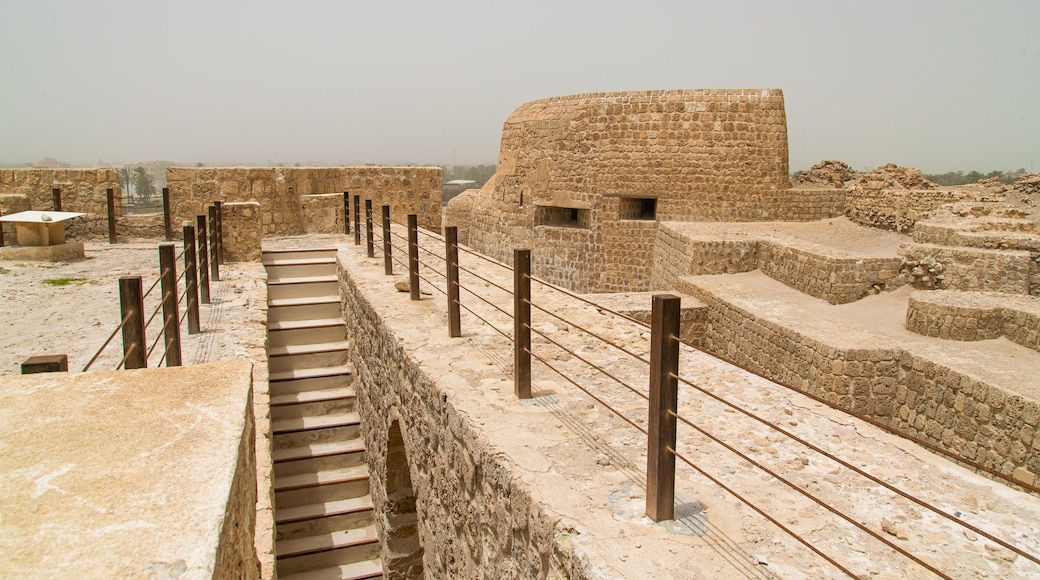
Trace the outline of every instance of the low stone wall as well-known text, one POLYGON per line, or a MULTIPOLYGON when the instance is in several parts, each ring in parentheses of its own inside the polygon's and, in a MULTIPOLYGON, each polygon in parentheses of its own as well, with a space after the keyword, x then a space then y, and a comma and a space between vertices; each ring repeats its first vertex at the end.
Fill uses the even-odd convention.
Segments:
POLYGON ((763 241, 758 244, 758 267, 767 275, 806 294, 825 300, 832 304, 843 304, 856 301, 868 295, 902 285, 902 281, 898 277, 902 261, 898 258, 855 258, 831 256, 773 241, 763 241))
MULTIPOLYGON (((372 199, 375 207, 388 203, 395 220, 403 222, 407 214, 414 213, 419 216, 419 226, 439 232, 441 216, 441 171, 439 167, 364 167, 272 167, 194 168, 169 167, 166 175, 174 224, 203 213, 205 207, 217 200, 228 202, 251 201, 260 203, 260 219, 263 235, 293 235, 309 232, 308 218, 318 215, 304 211, 302 197, 320 194, 340 194, 344 191, 350 191, 352 205, 354 194, 363 199, 372 199)), ((342 220, 342 202, 336 207, 342 220)))
POLYGON ((968 219, 951 222, 947 221, 925 220, 918 221, 913 227, 913 242, 951 246, 974 247, 993 249, 1025 250, 1040 253, 1040 235, 1037 231, 1037 223, 1029 220, 988 218, 983 220, 974 220, 968 219))
POLYGON ((223 248, 225 260, 231 262, 259 262, 261 257, 261 241, 260 204, 256 202, 229 202, 221 205, 221 224, 223 231, 223 248))
MULTIPOLYGON (((313 194, 300 196, 300 206, 305 232, 309 234, 328 233, 344 233, 344 207, 343 194, 313 194)), ((347 216, 348 220, 353 216, 347 216)))
POLYGON ((988 340, 1004 336, 1017 343, 1040 352, 1040 301, 1036 298, 993 293, 930 291, 913 293, 909 301, 906 325, 908 330, 927 336, 962 341, 988 340))
POLYGON ((931 244, 905 244, 899 249, 904 263, 903 268, 915 277, 916 286, 926 281, 926 288, 972 291, 1001 292, 1011 294, 1030 294, 1035 286, 1032 281, 1034 271, 1038 270, 1035 258, 1027 251, 997 250, 943 246, 931 244), (919 267, 929 270, 926 280, 914 273, 913 269, 919 267))
POLYGON ((845 215, 851 220, 862 225, 901 232, 910 232, 917 221, 928 217, 930 213, 947 204, 963 200, 967 197, 967 193, 947 190, 909 190, 887 189, 856 189, 847 191, 845 197, 845 215))
POLYGON ((805 334, 761 318, 684 279, 678 290, 696 297, 707 305, 706 332, 701 346, 707 352, 791 388, 820 397, 839 409, 889 425, 909 438, 934 444, 1031 485, 1040 473, 1040 439, 1033 440, 1040 416, 1037 403, 898 348, 881 349, 845 348, 827 344, 805 334))
MULTIPOLYGON (((61 191, 62 211, 83 212, 87 215, 68 221, 66 227, 66 237, 70 239, 80 239, 106 237, 108 230, 107 189, 113 189, 117 217, 122 215, 122 204, 123 194, 119 182, 117 169, 113 168, 87 169, 0 169, 0 200, 6 195, 25 195, 30 207, 15 210, 29 209, 44 211, 54 209, 52 191, 55 187, 61 191)), ((0 206, 4 214, 11 213, 8 208, 0 206)))
POLYGON ((654 252, 654 272, 652 287, 661 290, 675 289, 680 283, 680 277, 687 276, 744 272, 759 269, 769 276, 806 294, 837 304, 853 302, 873 292, 892 289, 902 285, 905 279, 899 275, 902 261, 898 258, 880 258, 848 257, 826 254, 813 248, 797 246, 795 242, 787 243, 778 240, 747 237, 736 239, 713 239, 686 236, 665 224, 658 228, 654 252))
POLYGON ((475 430, 472 420, 456 408, 443 382, 458 386, 463 379, 457 375, 431 377, 419 366, 412 347, 407 348, 360 292, 340 252, 340 276, 344 315, 348 335, 354 337, 351 358, 371 477, 370 486, 381 538, 393 540, 384 544, 384 574, 388 577, 419 577, 417 558, 422 557, 422 572, 427 578, 490 578, 545 577, 563 572, 563 578, 585 578, 589 576, 580 560, 573 560, 555 540, 557 520, 543 512, 513 473, 509 459, 490 450, 488 441, 475 430), (401 465, 410 466, 405 484, 401 465), (571 562, 562 570, 559 562, 571 562))

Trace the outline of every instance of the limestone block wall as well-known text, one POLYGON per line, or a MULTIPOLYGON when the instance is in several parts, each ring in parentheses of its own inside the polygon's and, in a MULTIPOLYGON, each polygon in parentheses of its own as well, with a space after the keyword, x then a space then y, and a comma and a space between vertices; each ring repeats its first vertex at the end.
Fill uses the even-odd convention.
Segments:
POLYGON ((404 222, 406 214, 417 213, 421 227, 439 231, 441 214, 441 171, 439 167, 365 167, 281 167, 191 168, 169 167, 166 175, 174 224, 192 218, 214 201, 257 201, 260 205, 260 219, 263 236, 300 234, 308 231, 307 217, 302 207, 301 196, 340 193, 347 191, 364 199, 372 199, 375 207, 389 203, 394 219, 404 222))
POLYGON ((919 291, 911 295, 908 306, 906 324, 907 329, 922 335, 961 341, 987 340, 1004 336, 1016 343, 1040 351, 1040 298, 991 293, 942 291, 919 291))
POLYGON ((794 389, 820 397, 842 410, 890 425, 912 439, 934 444, 1032 485, 1040 472, 1040 437, 1034 438, 1040 416, 1037 403, 898 348, 892 349, 857 349, 832 346, 789 328, 784 328, 727 302, 693 284, 680 283, 679 290, 696 297, 707 305, 707 322, 702 346, 705 351, 794 389))
POLYGON ((223 248, 225 260, 229 262, 259 262, 261 257, 261 250, 260 204, 256 202, 230 202, 222 204, 221 224, 223 229, 223 248))
POLYGON ((344 233, 344 203, 342 194, 331 193, 329 194, 306 194, 300 196, 300 205, 303 225, 306 233, 344 233))
POLYGON ((440 383, 463 380, 456 376, 428 376, 363 295, 341 257, 340 276, 344 318, 354 345, 350 357, 355 369, 357 394, 371 478, 370 487, 381 537, 390 540, 384 544, 384 567, 389 577, 405 577, 405 570, 417 571, 416 552, 402 547, 404 532, 416 532, 400 522, 400 510, 418 509, 407 521, 415 525, 421 542, 423 576, 430 578, 524 578, 565 577, 578 579, 590 577, 583 563, 561 551, 573 549, 554 540, 558 520, 542 510, 513 471, 508 457, 490 451, 487 442, 455 407, 440 383), (402 450, 406 451, 408 470, 402 470, 402 450), (401 498, 402 487, 409 489, 408 497, 401 498))
POLYGON ((468 245, 502 260, 510 261, 513 248, 531 247, 537 275, 581 291, 611 291, 648 289, 649 259, 654 249, 649 225, 628 222, 655 221, 800 219, 804 216, 835 215, 842 193, 793 193, 789 190, 786 122, 782 92, 774 89, 744 89, 740 90, 690 90, 587 94, 551 98, 522 105, 505 121, 496 175, 471 199, 449 202, 448 223, 468 228, 468 245), (457 202, 483 211, 452 211, 457 202), (629 209, 634 205, 646 211, 639 219, 634 219, 629 209), (585 231, 581 233, 557 231, 565 227, 585 231), (563 269, 548 268, 549 264, 562 264, 563 269), (815 207, 815 201, 832 200, 815 207), (469 223, 459 223, 469 214, 469 223))
MULTIPOLYGON (((66 238, 73 239, 107 237, 108 228, 107 207, 107 189, 112 188, 114 193, 117 217, 122 215, 122 204, 123 194, 119 182, 117 168, 62 169, 0 169, 0 200, 6 195, 24 195, 30 204, 29 209, 44 211, 54 209, 52 188, 61 189, 62 211, 83 212, 88 215, 68 221, 66 227, 66 238)), ((7 215, 8 208, 0 207, 7 215)))
POLYGON ((913 227, 913 240, 918 243, 927 243, 950 246, 975 247, 994 249, 1007 249, 1040 252, 1040 234, 1037 230, 1037 222, 1029 220, 988 218, 984 220, 964 220, 956 221, 920 220, 913 227))
POLYGON ((987 291, 1014 294, 1030 294, 1036 291, 1038 286, 1033 278, 1040 272, 1036 256, 1026 251, 1004 250, 942 246, 931 244, 903 244, 899 251, 904 263, 903 268, 915 276, 913 268, 926 268, 933 272, 926 281, 931 288, 971 291, 987 291))
POLYGON ((806 294, 837 304, 853 302, 873 292, 892 289, 905 283, 905 277, 900 275, 901 258, 852 258, 822 253, 811 248, 804 248, 774 240, 745 237, 737 239, 714 239, 686 236, 665 224, 660 224, 654 246, 652 287, 659 290, 675 289, 681 284, 680 277, 688 276, 744 272, 759 269, 769 276, 806 294))
POLYGON ((908 232, 912 230, 916 221, 928 217, 928 214, 944 205, 965 199, 967 194, 962 192, 946 190, 859 189, 846 191, 845 202, 845 215, 851 220, 862 225, 901 232, 908 232))

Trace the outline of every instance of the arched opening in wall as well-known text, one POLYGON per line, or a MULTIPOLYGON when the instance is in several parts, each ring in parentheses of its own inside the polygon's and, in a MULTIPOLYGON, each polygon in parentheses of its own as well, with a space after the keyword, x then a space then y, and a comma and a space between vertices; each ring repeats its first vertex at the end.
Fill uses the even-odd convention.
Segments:
POLYGON ((394 420, 389 429, 387 447, 385 486, 387 500, 385 513, 386 523, 386 549, 383 565, 385 577, 389 579, 410 579, 423 577, 423 549, 418 531, 418 518, 416 508, 416 500, 411 480, 407 451, 398 420, 394 420))

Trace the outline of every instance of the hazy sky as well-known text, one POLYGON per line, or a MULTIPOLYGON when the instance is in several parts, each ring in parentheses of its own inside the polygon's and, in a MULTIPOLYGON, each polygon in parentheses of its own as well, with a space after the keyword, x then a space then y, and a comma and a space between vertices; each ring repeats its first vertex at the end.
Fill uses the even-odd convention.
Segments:
POLYGON ((782 88, 785 94, 792 170, 804 169, 823 159, 840 159, 860 170, 891 162, 931 171, 1040 168, 1040 0, 777 1, 511 1, 185 1, 0 0, 0 161, 19 162, 49 157, 89 163, 162 159, 183 162, 286 162, 460 164, 495 163, 503 121, 522 103, 540 98, 585 92, 691 88, 782 88))

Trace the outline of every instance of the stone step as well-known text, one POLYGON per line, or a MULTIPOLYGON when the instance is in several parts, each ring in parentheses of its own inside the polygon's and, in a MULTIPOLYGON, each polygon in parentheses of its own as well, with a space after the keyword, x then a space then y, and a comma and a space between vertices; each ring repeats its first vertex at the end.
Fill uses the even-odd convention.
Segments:
POLYGON ((321 319, 338 318, 342 316, 339 298, 334 296, 316 297, 268 299, 268 319, 269 325, 273 323, 283 323, 289 321, 308 321, 321 319))
POLYGON ((364 465, 359 465, 323 471, 293 475, 281 478, 276 478, 274 484, 275 491, 286 491, 356 481, 368 481, 368 468, 364 465))
POLYGON ((272 393, 270 397, 270 405, 273 407, 288 405, 296 405, 304 403, 311 403, 349 398, 353 398, 357 395, 352 387, 342 386, 333 386, 335 387, 293 392, 282 392, 279 394, 272 393))
POLYGON ((374 524, 363 527, 336 531, 315 536, 310 536, 293 540, 284 540, 276 544, 276 553, 279 558, 290 557, 371 543, 378 542, 378 536, 374 524))
POLYGON ((313 445, 348 441, 359 438, 361 433, 359 424, 348 424, 350 425, 337 426, 320 429, 275 433, 272 438, 272 444, 273 452, 288 449, 313 445))
POLYGON ((270 262, 265 265, 269 279, 279 279, 321 276, 337 276, 336 258, 310 258, 308 259, 286 259, 270 262))
POLYGON ((346 327, 341 321, 338 325, 327 325, 279 330, 268 330, 268 341, 269 347, 281 347, 294 344, 323 343, 343 341, 346 339, 346 327))
POLYGON ((324 248, 290 249, 265 250, 262 253, 262 263, 266 265, 271 262, 276 262, 284 260, 324 258, 335 258, 338 249, 331 247, 326 247, 324 248))
POLYGON ((370 493, 368 479, 360 479, 334 484, 328 484, 315 487, 307 487, 298 489, 275 492, 275 516, 277 519, 281 510, 310 505, 321 504, 365 497, 370 493))
POLYGON ((343 557, 332 553, 337 551, 288 559, 284 566, 282 561, 278 561, 278 577, 282 580, 360 580, 382 577, 382 567, 379 557, 378 544, 365 545, 366 550, 360 551, 355 548, 346 548, 353 551, 346 557, 356 557, 357 553, 370 553, 374 554, 371 558, 356 561, 346 564, 335 564, 325 567, 308 569, 304 571, 297 572, 295 562, 290 568, 289 561, 301 560, 300 565, 309 565, 330 560, 334 561, 338 557, 343 557), (334 554, 328 557, 315 557, 323 554, 334 554))
POLYGON ((288 507, 276 509, 275 524, 285 524, 300 521, 361 512, 370 512, 374 509, 370 494, 365 496, 307 504, 294 507, 288 507))
POLYGON ((295 404, 272 406, 270 415, 272 421, 277 422, 303 418, 346 414, 356 411, 356 399, 351 391, 347 396, 302 402, 295 404))
POLYGON ((348 565, 288 575, 283 574, 280 578, 291 580, 363 580, 383 577, 381 564, 379 560, 369 560, 348 565))
POLYGON ((288 580, 363 580, 383 577, 381 564, 379 560, 368 560, 347 565, 296 574, 284 575, 279 577, 288 580))
POLYGON ((335 317, 334 318, 322 319, 292 320, 281 322, 270 322, 268 325, 268 331, 284 331, 328 327, 340 327, 345 325, 341 317, 335 317))
POLYGON ((349 341, 342 340, 322 343, 291 344, 277 347, 270 347, 268 351, 269 357, 281 357, 295 355, 311 354, 344 351, 350 347, 349 341))
POLYGON ((272 453, 272 458, 275 463, 294 461, 304 459, 345 454, 359 454, 365 451, 364 443, 359 437, 347 440, 322 442, 275 449, 272 453))
POLYGON ((276 434, 315 429, 322 429, 332 427, 338 427, 354 425, 358 425, 360 421, 357 412, 349 412, 347 413, 335 414, 319 416, 310 416, 289 418, 277 420, 272 420, 272 433, 276 434))
MULTIPOLYGON (((292 382, 290 389, 300 388, 300 382, 304 381, 327 380, 347 380, 352 378, 353 369, 348 365, 337 366, 321 368, 299 369, 288 370, 283 372, 272 372, 268 375, 270 383, 281 382, 292 382)), ((272 383, 272 391, 275 389, 272 383)))
POLYGON ((293 298, 328 296, 339 296, 338 282, 335 275, 327 276, 299 277, 273 281, 269 281, 268 290, 268 299, 273 300, 293 298))
POLYGON ((296 370, 320 369, 345 366, 347 362, 347 351, 345 348, 340 350, 273 356, 269 357, 268 366, 269 374, 280 376, 284 373, 296 370))
POLYGON ((323 455, 287 461, 276 462, 272 468, 276 483, 280 479, 303 474, 325 472, 356 466, 364 464, 366 458, 363 446, 353 452, 323 455))

